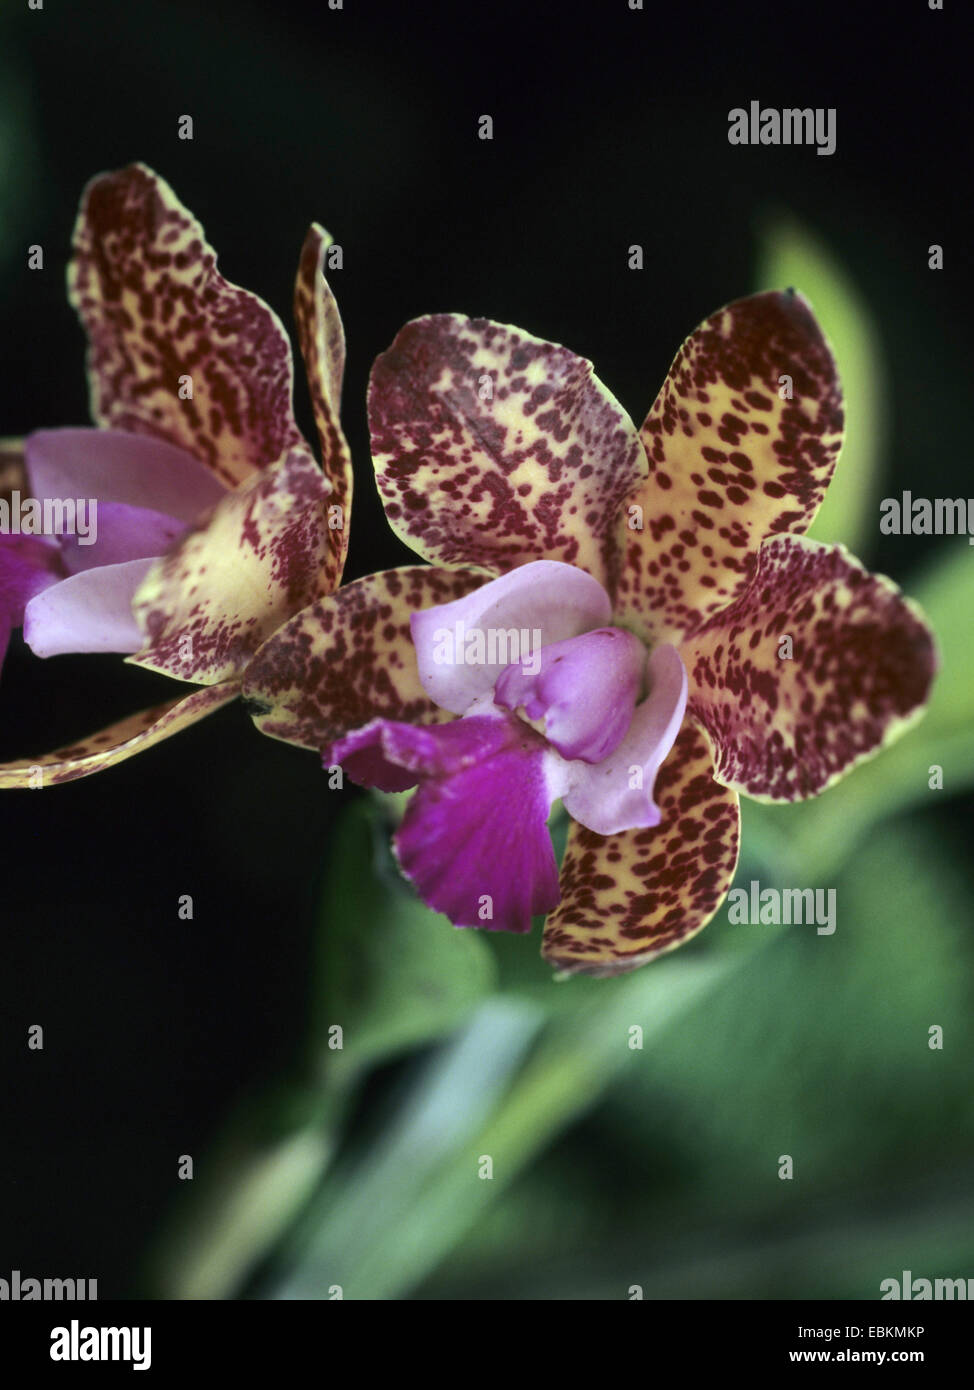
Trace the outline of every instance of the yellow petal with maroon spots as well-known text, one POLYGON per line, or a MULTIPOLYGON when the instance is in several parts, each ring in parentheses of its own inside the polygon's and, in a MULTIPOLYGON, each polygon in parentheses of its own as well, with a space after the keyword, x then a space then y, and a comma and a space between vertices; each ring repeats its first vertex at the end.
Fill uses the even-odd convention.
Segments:
POLYGON ((239 693, 238 683, 230 682, 222 685, 203 688, 129 717, 84 740, 31 760, 0 764, 0 789, 13 788, 37 789, 75 780, 97 773, 140 753, 182 730, 235 699, 239 693))
POLYGON ((292 416, 292 355, 287 335, 277 315, 254 295, 226 281, 216 268, 216 254, 205 240, 201 226, 162 179, 140 163, 94 178, 85 189, 74 233, 74 255, 68 275, 69 298, 79 314, 89 339, 88 364, 92 415, 98 425, 150 435, 189 450, 230 487, 272 463, 301 438, 292 416))
POLYGON ((291 449, 278 464, 256 475, 224 499, 153 566, 133 599, 133 609, 147 644, 128 661, 182 679, 211 686, 240 672, 264 640, 290 617, 330 588, 329 570, 333 532, 328 529, 325 512, 330 488, 305 447, 291 449))
POLYGON ((815 795, 905 731, 923 713, 937 664, 933 637, 920 611, 886 577, 869 574, 842 546, 827 546, 806 538, 785 536, 768 538, 760 549, 756 574, 746 592, 680 648, 690 681, 688 708, 710 735, 716 754, 716 778, 762 801, 794 801, 815 795))
POLYGON ((561 971, 606 976, 628 972, 681 944, 705 926, 718 910, 731 885, 738 857, 740 829, 738 794, 714 782, 712 754, 705 736, 688 719, 658 775, 654 794, 663 816, 657 828, 629 830, 603 838, 573 822, 561 870, 561 902, 545 923, 542 955, 561 971))
POLYGON ((807 302, 793 291, 763 293, 731 304, 704 322, 682 346, 641 432, 651 472, 646 483, 630 497, 621 524, 626 557, 617 609, 621 619, 649 640, 677 642, 741 592, 752 573, 757 547, 769 533, 805 533, 820 505, 839 452, 843 422, 841 395, 834 358, 807 302))
POLYGON ((591 364, 564 348, 495 322, 438 314, 408 323, 373 368, 369 394, 369 415, 377 480, 390 525, 408 545, 435 564, 480 566, 495 575, 540 558, 582 566, 610 591, 618 560, 616 522, 623 499, 647 473, 640 439, 628 415, 592 373, 591 364))
POLYGON ((243 695, 259 729, 272 737, 317 750, 377 717, 422 724, 444 722, 455 716, 433 704, 421 686, 410 626, 411 613, 460 598, 485 582, 482 574, 473 571, 447 570, 421 566, 391 570, 356 580, 300 613, 266 642, 244 674, 243 695))
POLYGON ((329 558, 330 590, 338 587, 344 567, 348 544, 348 529, 353 485, 350 453, 339 423, 339 410, 345 359, 345 339, 337 304, 324 276, 325 255, 332 239, 324 229, 315 224, 309 230, 302 249, 295 288, 294 309, 298 339, 306 369, 321 450, 323 472, 334 490, 329 502, 329 523, 333 541, 329 558))

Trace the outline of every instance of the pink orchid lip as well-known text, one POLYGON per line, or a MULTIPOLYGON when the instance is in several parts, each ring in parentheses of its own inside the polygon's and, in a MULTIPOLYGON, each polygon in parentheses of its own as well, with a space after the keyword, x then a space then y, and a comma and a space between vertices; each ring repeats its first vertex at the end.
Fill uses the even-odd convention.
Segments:
MULTIPOLYGON (((611 626, 611 603, 605 591, 587 572, 559 561, 526 564, 454 601, 414 613, 410 619, 421 680, 429 696, 463 718, 523 713, 525 734, 538 732, 542 720, 547 773, 555 797, 561 796, 574 818, 597 834, 658 825, 660 812, 652 798, 654 781, 679 732, 687 704, 688 676, 676 647, 662 643, 648 656, 642 640, 623 628, 611 626), (499 633, 528 643, 518 659, 501 665, 489 644, 499 633), (486 642, 473 644, 479 659, 464 659, 463 635, 483 637, 486 642), (452 639, 452 661, 441 661, 436 643, 452 639), (638 704, 645 683, 649 693, 638 704)), ((357 759, 361 772, 376 776, 370 759, 357 759)))
MULTIPOLYGON (((455 925, 525 932, 534 916, 551 911, 558 903, 558 876, 547 822, 552 805, 559 796, 576 821, 600 834, 660 824, 660 811, 651 797, 655 778, 679 731, 686 702, 686 672, 674 647, 660 647, 648 661, 649 695, 628 719, 613 754, 596 763, 563 757, 549 740, 484 695, 464 717, 428 728, 379 718, 338 740, 322 752, 324 766, 340 764, 354 781, 395 793, 417 787, 394 841, 400 866, 429 906, 445 913, 455 925)), ((587 740, 594 736, 584 707, 581 725, 572 726, 570 706, 565 731, 587 740)), ((614 629, 624 640, 612 639, 631 662, 633 638, 614 629)), ((591 643, 579 648, 581 662, 594 649, 591 643)), ((631 693, 642 678, 640 659, 638 679, 626 681, 631 693)), ((607 634, 596 633, 600 647, 607 634)))
POLYGON ((322 755, 326 766, 340 761, 350 776, 364 784, 394 791, 418 786, 393 842, 400 866, 425 901, 457 925, 527 933, 533 916, 550 912, 558 902, 558 870, 546 822, 557 791, 551 779, 543 740, 519 720, 495 710, 492 715, 470 715, 430 729, 380 718, 341 739, 322 755))
POLYGON ((546 646, 535 656, 534 671, 527 662, 513 664, 501 673, 494 690, 494 703, 513 712, 523 706, 529 720, 545 719, 545 738, 564 758, 598 764, 617 748, 631 724, 646 665, 646 649, 639 639, 620 628, 605 627, 546 646))
POLYGON ((63 580, 66 571, 57 544, 46 538, 20 535, 0 534, 0 668, 3 664, 12 630, 23 625, 25 609, 34 597, 63 580))
POLYGON ((503 671, 513 661, 547 646, 605 625, 611 618, 611 601, 602 586, 583 569, 557 561, 536 561, 520 567, 477 588, 464 597, 414 613, 410 621, 420 680, 426 692, 441 708, 464 715, 478 698, 492 691, 503 671))
POLYGON ((603 837, 632 829, 653 827, 661 823, 661 812, 653 797, 655 780, 662 765, 672 749, 683 724, 688 695, 688 675, 677 648, 665 643, 652 650, 646 664, 647 696, 636 709, 621 741, 602 762, 594 765, 578 760, 564 764, 562 798, 566 809, 575 821, 603 837))
POLYGON ((541 637, 588 621, 589 630, 546 643, 498 671, 492 661, 445 663, 445 679, 426 684, 463 709, 454 721, 427 728, 380 717, 337 740, 322 752, 325 766, 340 763, 353 781, 392 792, 417 788, 394 840, 399 864, 427 904, 446 914, 455 925, 527 932, 533 916, 552 911, 559 901, 558 874, 546 821, 559 796, 576 821, 599 834, 659 824, 661 813, 652 798, 654 781, 680 730, 686 703, 687 675, 676 649, 664 644, 648 657, 642 641, 624 629, 604 626, 608 596, 586 573, 554 562, 526 567, 484 585, 464 598, 411 615, 418 652, 429 655, 448 614, 485 625, 485 618, 519 624, 532 616, 545 622, 541 637), (526 721, 545 719, 544 734, 526 721), (645 681, 649 692, 638 705, 645 681))
POLYGON ((187 526, 225 495, 227 490, 199 460, 185 450, 152 437, 114 429, 66 428, 36 431, 25 439, 25 465, 32 493, 39 499, 79 497, 94 498, 101 504, 116 503, 165 515, 187 526))
POLYGON ((132 598, 155 561, 153 557, 81 570, 35 595, 26 605, 23 622, 24 639, 37 656, 45 658, 70 653, 134 653, 142 646, 143 638, 132 610, 132 598))
POLYGON ((158 557, 179 540, 193 521, 227 494, 201 463, 183 450, 150 437, 115 430, 63 429, 35 432, 24 441, 25 470, 31 494, 39 503, 58 501, 86 502, 92 533, 89 538, 66 532, 43 540, 58 556, 56 568, 46 558, 19 608, 8 606, 5 622, 10 626, 22 625, 26 642, 39 657, 82 652, 135 653, 145 641, 131 607, 135 593, 158 557))

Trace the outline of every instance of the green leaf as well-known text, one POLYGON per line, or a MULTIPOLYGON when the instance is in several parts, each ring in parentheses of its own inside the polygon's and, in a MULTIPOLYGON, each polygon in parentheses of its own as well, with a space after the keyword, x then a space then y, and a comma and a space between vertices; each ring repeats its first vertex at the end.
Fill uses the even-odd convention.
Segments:
POLYGON ((311 985, 313 1027, 307 1066, 290 1082, 256 1097, 231 1118, 152 1254, 148 1275, 154 1295, 179 1298, 233 1297, 311 1199, 337 1150, 353 1085, 370 1066, 396 1053, 433 1041, 461 1026, 495 983, 496 970, 488 946, 478 933, 457 931, 447 920, 423 907, 400 877, 389 850, 388 807, 365 799, 354 802, 340 821, 324 880, 326 896, 320 911, 317 967, 311 985), (336 1025, 341 1028, 341 1049, 330 1046, 336 1025))
MULTIPOLYGON (((669 1035, 647 1058, 640 1086, 628 1090, 626 1121, 658 1141, 661 1096, 677 1095, 698 1168, 697 1196, 709 1188, 718 1204, 727 1197, 727 1165, 739 1164, 738 1181, 756 1178, 756 1192, 763 1193, 768 1134, 775 1133, 784 1152, 802 1152, 805 1182, 834 1183, 846 1157, 880 1166, 913 1138, 936 1149, 936 1129, 974 1131, 974 1111, 969 1100, 971 938, 966 923, 969 886, 960 865, 952 861, 938 835, 915 819, 904 818, 870 835, 839 877, 818 886, 835 888, 835 934, 819 936, 814 925, 729 925, 724 910, 710 931, 774 943, 764 955, 747 960, 718 997, 689 1012, 682 1029, 669 1035), (948 1049, 940 1054, 928 1048, 928 1026, 943 1026, 948 1049), (720 1170, 705 1167, 708 1150, 725 1155, 720 1170)), ((764 1201, 771 1206, 788 1187, 776 1183, 764 1201)))
POLYGON ((147 1297, 214 1300, 235 1297, 255 1267, 294 1221, 320 1182, 336 1147, 340 1106, 296 1081, 277 1084, 242 1103, 197 1165, 192 1181, 181 1184, 172 1210, 146 1259, 147 1297))
POLYGON ((389 850, 390 827, 380 805, 364 798, 353 803, 340 822, 324 880, 326 896, 321 906, 318 957, 314 989, 315 1055, 330 1082, 343 1081, 366 1065, 438 1038, 462 1024, 478 1002, 494 988, 497 973, 489 947, 478 932, 455 929, 446 918, 424 906, 401 877, 389 850), (341 1027, 341 1050, 333 1047, 341 1027))
POLYGON ((623 1069, 636 1065, 642 1053, 631 1046, 632 1027, 641 1027, 644 1043, 656 1038, 737 967, 737 957, 667 960, 626 978, 559 986, 578 1006, 546 1017, 543 1007, 523 998, 498 997, 480 1010, 464 1033, 422 1070, 415 1084, 369 1149, 326 1180, 307 1228, 285 1254, 264 1292, 270 1297, 321 1298, 331 1284, 340 1284, 348 1298, 392 1298, 404 1296, 434 1269, 483 1211, 557 1135, 593 1104, 623 1069), (489 1181, 481 1172, 485 1157, 493 1163, 489 1181))
POLYGON ((872 835, 836 883, 836 932, 820 938, 813 926, 729 926, 723 912, 704 935, 716 943, 732 937, 750 952, 762 940, 770 945, 681 1014, 678 1025, 655 1037, 568 1141, 540 1161, 476 1224, 419 1292, 420 1298, 622 1298, 637 1279, 647 1298, 705 1298, 830 1297, 877 1298, 880 1278, 897 1272, 896 1241, 908 1243, 913 1268, 952 1271, 972 1226, 970 1155, 974 1124, 969 1061, 974 1040, 970 1002, 974 939, 969 929, 970 873, 941 837, 916 819, 904 818, 872 835), (796 1159, 796 1182, 779 1181, 776 1162, 783 1151, 796 1159), (943 1026, 943 1051, 929 1048, 931 1024, 943 1026))
POLYGON ((856 554, 869 552, 876 531, 879 467, 886 437, 885 385, 878 336, 868 309, 854 285, 828 248, 793 217, 780 215, 767 220, 760 231, 756 289, 761 290, 794 286, 809 299, 835 354, 845 399, 846 423, 845 442, 832 483, 809 534, 822 542, 846 544, 856 554))
MULTIPOLYGON (((497 997, 481 1005, 464 1029, 433 1053, 414 1064, 407 1082, 399 1091, 377 1134, 336 1168, 315 1201, 306 1219, 275 1258, 267 1283, 258 1296, 294 1299, 322 1298, 332 1284, 341 1285, 345 1298, 389 1297, 429 1259, 430 1247, 437 1249, 450 1234, 414 1211, 431 1182, 435 1187, 458 1147, 468 1151, 476 1133, 507 1090, 544 1020, 543 1011, 527 1002, 497 997)), ((468 1173, 474 1186, 492 1186, 477 1182, 475 1163, 468 1173)))

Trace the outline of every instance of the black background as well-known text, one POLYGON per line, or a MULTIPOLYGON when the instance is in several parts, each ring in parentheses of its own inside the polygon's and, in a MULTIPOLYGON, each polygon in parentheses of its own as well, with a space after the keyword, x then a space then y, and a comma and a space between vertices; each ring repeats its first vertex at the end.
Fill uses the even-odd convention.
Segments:
MULTIPOLYGON (((139 159, 155 168, 203 223, 225 275, 270 301, 290 326, 291 285, 306 224, 320 219, 344 248, 344 268, 332 277, 349 340, 342 416, 357 465, 349 578, 409 558, 386 527, 371 484, 364 404, 369 364, 411 316, 448 309, 512 322, 584 354, 638 422, 646 411, 683 336, 715 307, 752 289, 756 232, 764 215, 786 206, 838 251, 877 320, 892 385, 891 493, 923 476, 929 495, 967 494, 969 397, 971 282, 969 47, 960 3, 862 4, 678 4, 576 3, 326 4, 47 2, 39 13, 14 0, 0 21, 0 70, 16 119, 4 145, 20 190, 3 223, 0 435, 88 422, 82 336, 64 295, 63 270, 78 197, 92 174, 139 159), (767 106, 836 106, 838 151, 730 147, 726 112, 755 98, 767 106), (26 270, 27 244, 45 246, 45 272, 26 270), (946 270, 927 270, 929 243, 945 245, 946 270), (627 269, 629 244, 644 246, 645 270, 627 269), (177 139, 179 115, 193 115, 194 141, 177 139), (493 142, 476 138, 482 113, 494 117, 493 142)), ((176 1154, 201 1155, 238 1099, 285 1070, 299 1051, 306 1023, 312 900, 333 809, 314 758, 259 737, 236 706, 123 766, 46 794, 6 793, 2 800, 0 1046, 4 1059, 2 1269, 97 1277, 102 1298, 136 1291, 139 1256, 176 1193, 176 1154), (29 1024, 45 1025, 45 1051, 26 1052, 29 1024), (194 895, 195 921, 178 921, 177 898, 194 895)), ((15 638, 0 687, 0 757, 20 757, 55 746, 169 695, 168 683, 109 657, 37 661, 15 638)), ((884 568, 907 582, 925 544, 903 541, 884 552, 884 568)), ((301 373, 297 378, 298 419, 313 437, 301 373)))

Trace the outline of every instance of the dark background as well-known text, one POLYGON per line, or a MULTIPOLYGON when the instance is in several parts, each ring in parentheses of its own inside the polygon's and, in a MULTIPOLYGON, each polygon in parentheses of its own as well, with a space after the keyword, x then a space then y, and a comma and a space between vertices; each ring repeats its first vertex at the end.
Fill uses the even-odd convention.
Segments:
MULTIPOLYGON (((839 253, 877 322, 891 383, 890 494, 924 476, 928 495, 968 495, 972 208, 969 183, 969 46, 960 5, 826 3, 723 5, 592 3, 381 4, 351 0, 338 12, 323 4, 48 2, 40 13, 12 0, 0 18, 0 277, 5 311, 0 346, 0 435, 88 422, 82 336, 65 298, 63 271, 79 194, 91 175, 139 159, 156 169, 202 222, 227 277, 265 297, 290 327, 290 289, 306 224, 321 220, 344 249, 344 268, 332 277, 349 341, 342 415, 357 467, 349 578, 408 558, 386 527, 371 484, 364 404, 369 365, 409 317, 449 309, 511 322, 580 351, 639 422, 684 335, 717 306, 752 289, 756 228, 766 214, 785 206, 839 253), (838 152, 729 146, 726 112, 754 98, 766 106, 836 106, 838 152), (26 270, 27 244, 44 245, 45 271, 26 270), (945 245, 946 270, 927 270, 929 243, 945 245), (629 244, 644 246, 645 270, 627 269, 629 244), (494 141, 477 140, 480 114, 494 117, 494 141), (192 143, 175 135, 182 113, 194 117, 192 143)), ((7 793, 0 803, 4 868, 0 914, 0 1049, 4 1062, 0 1271, 97 1277, 102 1298, 135 1290, 139 1257, 175 1195, 176 1154, 202 1155, 237 1101, 286 1070, 300 1050, 307 1020, 311 907, 334 808, 313 757, 260 738, 237 706, 105 774, 43 794, 7 793), (26 1027, 44 1024, 45 1051, 26 1052, 26 1027), (177 898, 194 896, 195 921, 178 921, 177 898)), ((0 686, 0 758, 41 752, 168 696, 167 682, 108 657, 37 660, 15 638, 0 686)), ((905 582, 930 543, 900 540, 883 549, 883 568, 905 582)), ((962 846, 967 802, 943 810, 941 831, 962 846)), ((300 368, 296 388, 299 420, 313 438, 300 368)))

